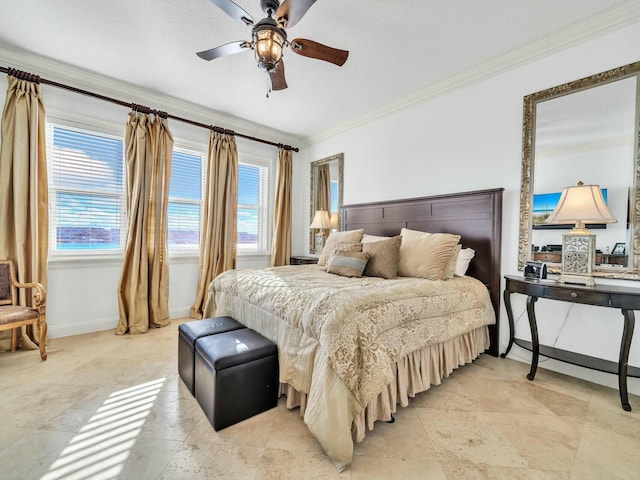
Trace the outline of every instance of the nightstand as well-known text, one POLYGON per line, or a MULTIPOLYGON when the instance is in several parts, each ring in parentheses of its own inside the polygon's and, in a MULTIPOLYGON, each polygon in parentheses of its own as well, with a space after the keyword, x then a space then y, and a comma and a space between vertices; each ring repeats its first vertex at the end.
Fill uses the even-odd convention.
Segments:
POLYGON ((318 260, 318 258, 317 257, 305 256, 291 256, 290 259, 290 264, 293 265, 306 265, 317 264, 318 260))

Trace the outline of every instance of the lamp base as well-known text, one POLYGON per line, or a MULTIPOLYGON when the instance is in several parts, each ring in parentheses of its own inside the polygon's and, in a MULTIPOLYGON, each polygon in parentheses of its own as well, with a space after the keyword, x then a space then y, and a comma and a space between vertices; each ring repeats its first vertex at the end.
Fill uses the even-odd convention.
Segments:
POLYGON ((324 233, 316 233, 314 237, 315 250, 314 254, 321 254, 324 247, 325 240, 326 234, 324 233))
POLYGON ((572 283, 590 286, 596 286, 592 273, 595 255, 595 235, 591 234, 585 229, 575 229, 563 235, 562 268, 560 279, 560 283, 572 283))

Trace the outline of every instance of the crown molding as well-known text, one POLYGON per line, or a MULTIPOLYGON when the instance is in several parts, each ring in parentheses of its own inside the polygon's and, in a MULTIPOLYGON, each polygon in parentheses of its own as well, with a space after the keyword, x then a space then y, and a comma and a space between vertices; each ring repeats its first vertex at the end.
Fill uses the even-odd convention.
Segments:
POLYGON ((347 121, 336 125, 317 134, 305 137, 307 144, 314 144, 389 115, 451 93, 487 79, 603 35, 636 23, 640 20, 640 0, 629 0, 625 2, 529 43, 523 47, 517 48, 478 64, 461 72, 402 96, 385 104, 371 109, 347 121))
POLYGON ((620 148, 626 148, 633 152, 635 141, 633 135, 616 135, 608 138, 591 141, 587 139, 582 139, 582 141, 576 141, 572 144, 557 146, 536 146, 535 152, 536 158, 536 162, 546 159, 550 159, 554 157, 563 157, 595 152, 602 151, 607 151, 620 148))
POLYGON ((298 146, 307 144, 306 139, 237 117, 147 89, 84 69, 60 62, 29 52, 0 45, 0 65, 26 71, 47 79, 116 99, 124 99, 178 116, 201 123, 217 125, 247 135, 266 138, 274 142, 298 146))

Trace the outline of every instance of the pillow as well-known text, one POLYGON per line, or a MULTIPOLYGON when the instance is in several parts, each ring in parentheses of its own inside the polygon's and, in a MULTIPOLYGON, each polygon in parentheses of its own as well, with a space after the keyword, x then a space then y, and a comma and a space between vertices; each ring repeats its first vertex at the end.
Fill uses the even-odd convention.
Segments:
POLYGON ((364 271, 364 276, 376 277, 380 277, 388 279, 393 279, 397 277, 398 263, 400 248, 402 237, 398 235, 381 241, 373 242, 365 242, 363 237, 362 251, 371 255, 364 271))
POLYGON ((460 235, 456 235, 444 233, 426 233, 402 228, 401 233, 402 239, 398 269, 398 276, 416 277, 437 280, 444 280, 445 270, 452 253, 460 239, 460 235))
POLYGON ((470 262, 475 256, 475 251, 470 248, 466 248, 461 250, 458 256, 455 269, 455 276, 464 276, 468 269, 470 262))
POLYGON ((338 242, 332 247, 330 255, 326 265, 323 268, 326 272, 331 259, 335 255, 342 252, 362 252, 362 243, 354 243, 338 242))
POLYGON ((446 266, 444 276, 444 280, 448 280, 453 278, 455 273, 455 269, 457 265, 457 262, 462 245, 458 243, 453 250, 446 266))
POLYGON ((329 262, 326 269, 328 273, 349 277, 361 277, 369 259, 369 253, 361 252, 338 252, 330 258, 329 262))
POLYGON ((355 243, 360 242, 365 229, 357 229, 359 230, 354 230, 338 232, 332 232, 327 239, 324 246, 318 261, 318 265, 322 266, 326 265, 330 257, 333 246, 338 242, 351 243, 355 243))
POLYGON ((332 246, 330 257, 339 252, 347 251, 348 252, 362 252, 362 243, 356 242, 352 243, 342 242, 337 242, 332 246))
POLYGON ((392 237, 382 236, 377 236, 365 234, 364 233, 361 242, 363 243, 376 242, 388 239, 392 237))

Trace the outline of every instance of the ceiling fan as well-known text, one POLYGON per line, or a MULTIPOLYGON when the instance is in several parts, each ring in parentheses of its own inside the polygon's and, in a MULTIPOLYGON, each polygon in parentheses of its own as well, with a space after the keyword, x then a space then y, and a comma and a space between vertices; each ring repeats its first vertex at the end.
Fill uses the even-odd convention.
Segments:
POLYGON ((261 7, 267 16, 257 22, 246 11, 231 0, 210 0, 230 16, 252 27, 252 40, 231 42, 208 50, 197 52, 198 56, 205 60, 211 60, 224 56, 238 53, 247 49, 253 50, 259 68, 267 72, 270 78, 272 90, 282 90, 287 88, 285 77, 284 64, 282 58, 284 47, 289 46, 292 52, 304 56, 329 62, 341 67, 346 61, 350 52, 329 47, 311 40, 296 38, 288 42, 286 28, 292 27, 299 22, 316 0, 284 0, 281 5, 278 0, 260 0, 261 7))

